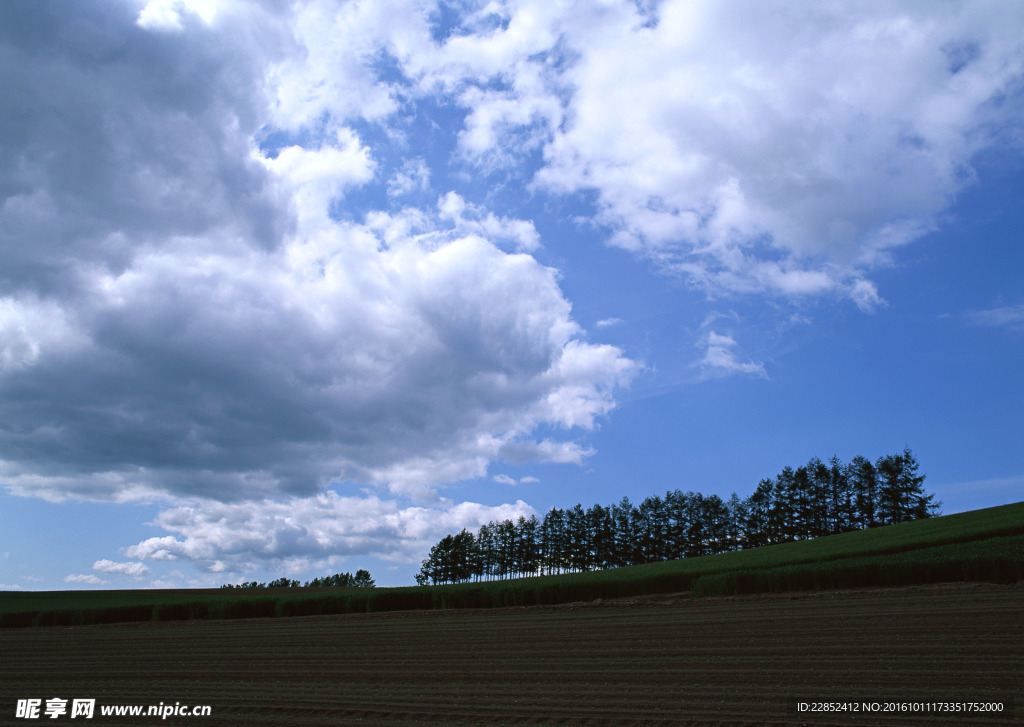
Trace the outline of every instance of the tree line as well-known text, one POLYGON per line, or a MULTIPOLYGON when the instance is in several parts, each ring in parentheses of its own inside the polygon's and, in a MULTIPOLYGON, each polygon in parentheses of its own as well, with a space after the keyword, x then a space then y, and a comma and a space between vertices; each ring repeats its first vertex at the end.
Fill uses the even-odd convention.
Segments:
POLYGON ((225 584, 220 587, 229 589, 238 588, 272 588, 303 587, 307 588, 326 587, 341 587, 370 588, 375 587, 375 582, 370 573, 364 569, 360 569, 353 575, 349 573, 339 573, 328 576, 318 577, 301 584, 299 580, 295 580, 284 577, 265 583, 253 581, 248 581, 237 585, 231 584, 225 584))
POLYGON ((827 463, 815 457, 799 468, 786 467, 775 477, 761 480, 751 495, 743 500, 734 493, 728 498, 675 489, 662 496, 650 496, 635 507, 627 497, 610 506, 595 505, 585 510, 580 503, 569 509, 552 508, 541 520, 534 516, 487 523, 474 533, 466 529, 443 537, 430 551, 415 579, 419 585, 500 579, 595 570, 739 550, 904 522, 938 515, 940 504, 922 488, 925 477, 919 474, 919 463, 907 447, 900 453, 880 456, 874 463, 861 455, 844 464, 835 455, 827 463))

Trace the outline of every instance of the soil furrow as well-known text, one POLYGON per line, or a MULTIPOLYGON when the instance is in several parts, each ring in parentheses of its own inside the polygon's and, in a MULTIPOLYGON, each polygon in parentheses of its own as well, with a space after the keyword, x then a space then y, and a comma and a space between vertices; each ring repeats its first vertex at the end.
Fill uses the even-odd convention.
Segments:
POLYGON ((779 725, 1016 724, 1009 715, 889 714, 798 714, 796 701, 947 701, 1012 699, 1024 707, 1024 587, 967 585, 691 600, 678 595, 567 606, 483 611, 413 612, 218 622, 145 623, 0 631, 0 724, 15 724, 15 702, 27 698, 95 698, 98 704, 209 704, 211 717, 122 718, 117 723, 201 726, 266 725, 401 725, 424 724, 507 725, 779 725))

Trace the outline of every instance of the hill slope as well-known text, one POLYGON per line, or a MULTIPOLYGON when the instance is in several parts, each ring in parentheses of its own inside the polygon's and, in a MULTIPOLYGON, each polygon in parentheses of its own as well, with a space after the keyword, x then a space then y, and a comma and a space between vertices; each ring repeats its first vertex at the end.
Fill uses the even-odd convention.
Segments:
POLYGON ((710 556, 590 572, 454 585, 361 589, 230 589, 27 592, 0 592, 0 626, 62 625, 132 621, 240 618, 445 608, 479 608, 546 604, 685 591, 707 595, 965 581, 1008 583, 1024 580, 1024 503, 1009 505, 832 536, 710 556))

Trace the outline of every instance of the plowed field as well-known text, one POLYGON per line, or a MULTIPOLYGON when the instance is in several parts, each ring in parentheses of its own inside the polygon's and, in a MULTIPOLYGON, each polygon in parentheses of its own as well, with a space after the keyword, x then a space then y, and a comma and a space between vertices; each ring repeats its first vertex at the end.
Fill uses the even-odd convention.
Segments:
POLYGON ((841 725, 1024 724, 1019 715, 971 716, 964 714, 799 714, 796 702, 904 702, 980 702, 1011 699, 1024 708, 1024 587, 963 584, 941 586, 693 600, 682 595, 564 606, 520 609, 408 612, 261 620, 153 623, 1 630, 0 640, 0 724, 183 725, 205 727, 228 725, 701 725, 832 724, 841 725), (95 718, 16 719, 15 706, 19 698, 96 698, 95 718), (211 705, 210 717, 100 717, 100 705, 158 705, 211 705))

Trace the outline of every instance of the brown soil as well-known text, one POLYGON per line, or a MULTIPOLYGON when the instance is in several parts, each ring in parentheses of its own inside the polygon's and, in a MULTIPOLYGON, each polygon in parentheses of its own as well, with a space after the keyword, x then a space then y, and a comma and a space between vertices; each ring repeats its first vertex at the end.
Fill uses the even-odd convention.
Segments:
POLYGON ((245 725, 646 725, 841 725, 1024 724, 1019 715, 877 713, 798 714, 796 702, 910 702, 977 702, 1014 700, 1024 710, 1024 586, 956 585, 724 598, 692 599, 683 594, 520 609, 462 610, 212 622, 182 622, 0 630, 0 724, 245 725), (15 719, 18 698, 96 698, 96 718, 15 719), (211 705, 211 717, 100 717, 100 704, 160 704, 211 705))

